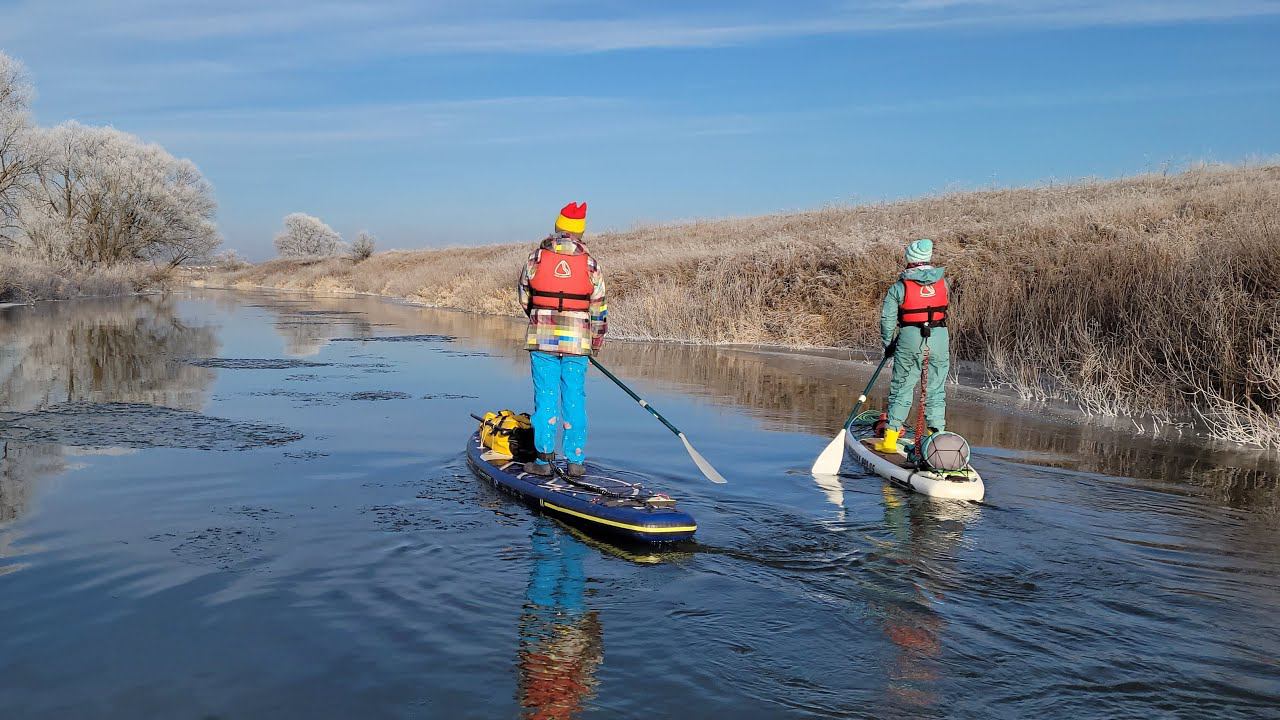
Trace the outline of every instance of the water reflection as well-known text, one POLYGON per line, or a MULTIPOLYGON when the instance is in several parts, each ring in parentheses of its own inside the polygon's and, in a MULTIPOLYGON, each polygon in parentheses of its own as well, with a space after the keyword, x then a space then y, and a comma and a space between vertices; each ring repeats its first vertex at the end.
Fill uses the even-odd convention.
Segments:
MULTIPOLYGON (((50 303, 0 310, 0 421, 7 431, 0 460, 0 525, 21 517, 29 503, 34 479, 64 471, 71 465, 65 448, 60 444, 14 440, 30 428, 13 426, 18 413, 83 403, 133 403, 194 410, 204 406, 214 371, 174 361, 177 357, 217 355, 218 341, 214 327, 189 325, 180 319, 173 297, 148 296, 70 303, 50 303)), ((0 557, 6 554, 7 537, 0 537, 0 557)))
POLYGON ((184 357, 203 357, 218 354, 218 340, 214 327, 186 325, 179 317, 172 297, 149 296, 98 301, 43 304, 0 311, 0 340, 3 344, 3 360, 0 364, 0 407, 7 411, 31 410, 60 402, 123 402, 151 404, 184 409, 199 409, 207 398, 207 389, 215 374, 210 370, 172 361, 184 357))
POLYGON ((552 521, 540 517, 534 524, 531 538, 532 570, 519 623, 520 641, 518 656, 518 700, 525 717, 538 720, 555 718, 562 720, 577 716, 594 693, 597 682, 595 674, 603 659, 603 632, 598 613, 586 607, 586 578, 582 561, 589 550, 586 546, 559 530, 552 521))
POLYGON ((272 306, 279 314, 273 325, 284 342, 286 354, 295 357, 312 356, 319 353, 331 339, 342 337, 370 337, 374 335, 376 325, 359 312, 339 309, 331 310, 299 307, 289 308, 272 306))
POLYGON ((939 708, 938 686, 943 678, 939 662, 943 647, 946 621, 935 605, 947 601, 938 580, 950 573, 964 528, 963 518, 975 516, 981 509, 968 504, 951 503, 943 504, 921 501, 891 486, 882 485, 884 527, 892 539, 881 544, 882 552, 891 562, 905 566, 908 587, 900 598, 871 603, 872 610, 880 619, 883 633, 893 651, 886 664, 886 717, 917 717, 934 714, 939 708))
MULTIPOLYGON (((1070 412, 1027 403, 980 388, 959 387, 950 389, 949 425, 982 451, 1005 449, 1012 459, 1119 477, 1152 479, 1180 483, 1232 507, 1258 508, 1280 516, 1280 467, 1274 454, 1213 445, 1190 436, 1152 437, 1149 430, 1136 435, 1132 427, 1078 421, 1070 412)), ((608 342, 600 359, 629 381, 655 384, 751 414, 768 430, 809 433, 825 438, 835 433, 873 370, 860 354, 851 352, 814 355, 777 351, 672 344, 608 342)), ((342 333, 375 333, 380 324, 450 334, 467 346, 487 350, 513 364, 522 364, 523 325, 515 319, 416 307, 372 298, 320 297, 307 302, 320 313, 359 312, 359 316, 330 315, 342 333)), ((268 294, 259 304, 277 314, 277 327, 290 343, 294 329, 284 324, 297 317, 296 298, 268 294)), ((869 398, 870 407, 883 406, 887 383, 882 382, 869 398)), ((835 501, 837 488, 824 488, 835 501)), ((816 441, 812 453, 822 450, 822 441, 816 441)), ((325 333, 316 329, 314 339, 325 333)))

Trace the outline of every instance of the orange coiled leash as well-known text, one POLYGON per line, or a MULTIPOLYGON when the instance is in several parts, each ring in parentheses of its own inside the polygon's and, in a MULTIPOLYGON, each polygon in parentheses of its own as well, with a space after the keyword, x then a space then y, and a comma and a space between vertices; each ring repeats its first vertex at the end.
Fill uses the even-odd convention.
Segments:
POLYGON ((930 351, 929 346, 929 329, 926 325, 922 330, 923 347, 920 386, 920 398, 916 426, 914 452, 918 460, 923 459, 923 449, 922 444, 925 437, 926 419, 927 387, 930 351))

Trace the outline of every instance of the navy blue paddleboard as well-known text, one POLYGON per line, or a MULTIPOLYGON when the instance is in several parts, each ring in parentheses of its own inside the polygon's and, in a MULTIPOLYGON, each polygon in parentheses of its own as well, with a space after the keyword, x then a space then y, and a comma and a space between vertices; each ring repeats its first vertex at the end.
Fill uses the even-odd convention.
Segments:
POLYGON ((477 431, 468 443, 468 461, 475 472, 502 490, 515 495, 547 513, 589 531, 646 542, 672 542, 693 538, 697 524, 690 515, 675 508, 674 502, 664 495, 657 495, 636 484, 609 475, 599 467, 587 462, 587 475, 571 480, 559 473, 548 478, 525 473, 522 464, 504 456, 494 456, 482 445, 477 431))

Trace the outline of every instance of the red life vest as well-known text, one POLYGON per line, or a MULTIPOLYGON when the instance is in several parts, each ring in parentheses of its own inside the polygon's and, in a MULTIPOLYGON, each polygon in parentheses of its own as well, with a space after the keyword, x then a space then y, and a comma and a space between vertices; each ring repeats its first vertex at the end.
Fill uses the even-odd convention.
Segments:
POLYGON ((946 311, 948 307, 948 290, 946 282, 940 279, 932 283, 924 283, 908 279, 901 280, 905 289, 904 297, 899 307, 899 326, 941 327, 946 325, 946 311))
POLYGON ((590 275, 589 254, 583 253, 574 255, 559 253, 542 247, 538 252, 535 272, 529 280, 529 308, 544 308, 562 311, 588 311, 594 288, 590 275))

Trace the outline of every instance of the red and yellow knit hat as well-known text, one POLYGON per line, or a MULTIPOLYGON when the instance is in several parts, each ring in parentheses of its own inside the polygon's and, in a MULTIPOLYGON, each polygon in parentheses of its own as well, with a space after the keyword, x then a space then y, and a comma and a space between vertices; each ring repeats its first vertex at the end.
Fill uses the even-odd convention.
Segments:
POLYGON ((570 202, 560 212, 555 224, 557 230, 570 233, 581 234, 585 232, 587 204, 585 202, 579 203, 570 202))

